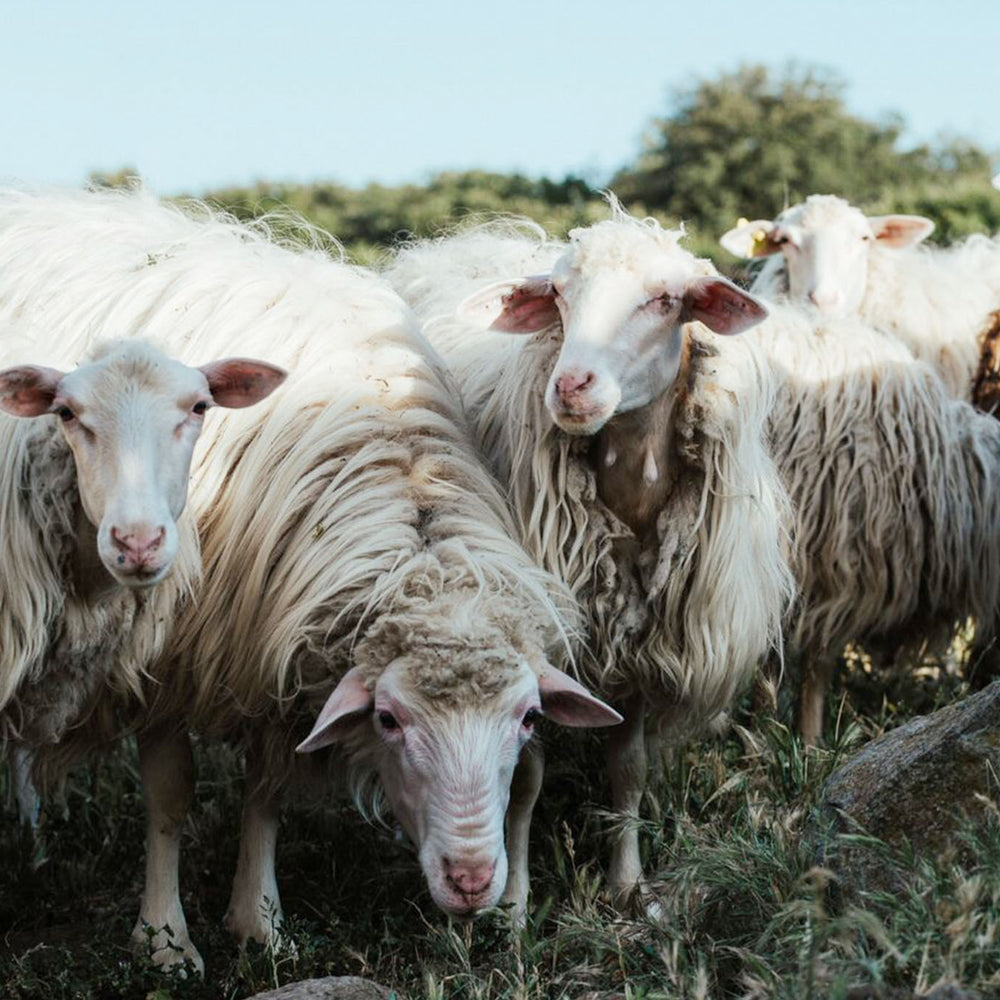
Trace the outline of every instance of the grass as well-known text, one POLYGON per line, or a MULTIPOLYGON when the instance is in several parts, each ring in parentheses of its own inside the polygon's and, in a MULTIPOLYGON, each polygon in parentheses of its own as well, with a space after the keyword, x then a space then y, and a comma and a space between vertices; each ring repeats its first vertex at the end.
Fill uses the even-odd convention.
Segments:
POLYGON ((285 811, 277 864, 291 948, 278 953, 252 946, 241 956, 221 926, 235 863, 241 787, 239 758, 222 746, 200 746, 197 800, 184 844, 182 886, 191 935, 206 958, 206 978, 165 976, 127 948, 141 887, 144 818, 132 747, 74 773, 67 786, 65 815, 49 815, 41 852, 21 838, 10 820, 0 830, 5 865, 0 875, 0 996, 13 1000, 238 998, 306 977, 350 974, 371 977, 409 996, 455 1000, 554 998, 841 1000, 862 997, 894 999, 948 980, 976 989, 983 999, 1000 995, 1000 811, 979 827, 967 827, 946 856, 919 858, 885 848, 885 864, 899 870, 907 891, 866 897, 864 908, 834 906, 830 872, 818 866, 809 821, 824 779, 867 739, 966 692, 963 674, 918 661, 908 672, 885 674, 857 655, 843 675, 829 709, 827 748, 806 751, 790 729, 791 705, 783 693, 773 713, 754 719, 747 699, 726 738, 692 745, 666 758, 642 820, 642 844, 662 913, 655 919, 617 915, 604 898, 602 869, 607 831, 617 822, 600 808, 607 798, 598 738, 561 733, 550 748, 546 786, 534 821, 532 915, 525 930, 513 931, 505 913, 490 913, 473 925, 449 922, 430 902, 412 852, 386 828, 366 824, 342 801, 285 811))

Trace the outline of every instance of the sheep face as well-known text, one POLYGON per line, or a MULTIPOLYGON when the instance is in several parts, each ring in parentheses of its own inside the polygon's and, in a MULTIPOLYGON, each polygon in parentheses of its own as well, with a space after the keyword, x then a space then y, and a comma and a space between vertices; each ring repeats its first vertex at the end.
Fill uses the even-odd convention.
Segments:
POLYGON ((545 402, 554 422, 569 435, 593 435, 617 413, 638 409, 654 401, 674 383, 681 362, 684 324, 698 319, 716 333, 735 334, 765 319, 767 311, 757 299, 712 272, 711 268, 679 246, 680 233, 663 231, 632 220, 618 218, 570 233, 570 246, 548 275, 503 282, 478 292, 458 308, 461 318, 509 333, 533 333, 561 323, 563 343, 547 384, 545 402))
POLYGON ((371 754, 392 811, 416 846, 434 903, 449 914, 469 918, 498 902, 508 876, 503 824, 514 770, 523 747, 531 739, 537 719, 544 715, 561 724, 572 726, 614 725, 622 718, 562 672, 545 663, 539 671, 511 650, 508 658, 488 657, 491 665, 463 663, 452 677, 465 676, 465 682, 442 682, 436 661, 432 684, 427 673, 427 655, 417 651, 397 658, 381 673, 369 691, 359 667, 348 673, 328 700, 310 736, 298 748, 306 752, 342 739, 355 753, 371 754))
POLYGON ((750 258, 782 253, 787 274, 789 296, 792 300, 811 305, 826 315, 840 317, 856 314, 861 306, 867 288, 869 255, 873 246, 899 248, 913 245, 929 236, 935 226, 931 221, 917 216, 896 215, 869 217, 842 199, 834 196, 812 195, 804 203, 786 210, 774 220, 757 220, 740 226, 724 235, 720 241, 724 248, 737 255, 750 258))
POLYGON ((120 343, 107 348, 96 360, 69 373, 32 365, 0 371, 0 407, 17 417, 56 415, 74 457, 81 507, 96 531, 98 557, 117 583, 131 587, 148 587, 161 581, 170 570, 180 542, 176 522, 185 505, 192 452, 208 408, 214 404, 231 407, 247 406, 267 396, 284 378, 284 372, 264 363, 235 358, 196 369, 182 365, 141 342, 120 343))

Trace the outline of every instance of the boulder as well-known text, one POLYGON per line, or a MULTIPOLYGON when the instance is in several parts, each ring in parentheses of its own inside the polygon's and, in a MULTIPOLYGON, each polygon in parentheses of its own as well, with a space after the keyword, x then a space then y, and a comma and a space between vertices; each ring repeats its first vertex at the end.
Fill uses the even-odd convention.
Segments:
POLYGON ((367 979, 351 976, 328 977, 306 980, 284 986, 278 989, 256 994, 246 1000, 405 1000, 400 994, 393 990, 367 979))
POLYGON ((927 716, 917 718, 870 743, 828 779, 821 794, 819 823, 813 832, 820 844, 820 863, 834 871, 839 892, 847 899, 869 890, 898 890, 898 874, 885 864, 877 845, 838 841, 838 834, 866 833, 896 848, 907 840, 917 853, 933 856, 955 847, 955 834, 964 816, 984 819, 988 807, 978 796, 989 796, 995 788, 990 775, 1000 773, 1000 680, 982 690, 927 716))
POLYGON ((911 991, 902 989, 885 991, 872 987, 860 987, 852 989, 846 994, 846 1000, 978 1000, 977 995, 969 992, 954 984, 943 984, 934 988, 928 993, 915 994, 911 991))

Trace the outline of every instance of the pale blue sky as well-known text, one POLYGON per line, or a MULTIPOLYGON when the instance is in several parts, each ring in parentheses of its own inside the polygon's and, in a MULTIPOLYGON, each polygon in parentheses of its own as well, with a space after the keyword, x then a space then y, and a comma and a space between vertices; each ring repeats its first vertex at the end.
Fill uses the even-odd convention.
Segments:
POLYGON ((644 129, 653 116, 664 111, 669 88, 755 60, 780 67, 790 59, 832 68, 849 80, 848 106, 867 117, 899 110, 909 123, 908 139, 919 142, 945 132, 963 134, 1000 153, 1000 2, 996 0, 839 0, 707 0, 600 3, 591 0, 483 3, 436 0, 353 2, 167 0, 156 4, 102 0, 0 0, 0 178, 32 183, 80 184, 90 171, 136 166, 155 190, 167 195, 259 180, 421 181, 438 169, 479 167, 557 176, 578 171, 599 182, 638 153, 644 129))

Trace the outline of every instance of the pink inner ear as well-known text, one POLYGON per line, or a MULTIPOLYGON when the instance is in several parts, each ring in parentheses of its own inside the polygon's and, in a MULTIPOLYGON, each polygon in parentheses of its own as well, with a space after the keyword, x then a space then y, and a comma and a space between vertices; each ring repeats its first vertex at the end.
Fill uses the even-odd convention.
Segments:
POLYGON ((546 716, 559 724, 571 727, 601 727, 619 724, 622 720, 622 716, 592 694, 578 682, 546 663, 538 674, 538 684, 543 710, 546 716))
POLYGON ((51 368, 40 366, 23 366, 0 371, 0 407, 7 413, 20 417, 36 417, 50 412, 64 373, 51 368))
POLYGON ((199 369, 206 377, 213 400, 220 406, 228 408, 242 408, 250 406, 264 399, 286 379, 287 373, 279 367, 255 359, 230 358, 203 365, 199 369))
POLYGON ((702 322, 715 333, 728 335, 741 333, 765 319, 768 314, 766 307, 753 296, 724 279, 716 277, 700 277, 688 281, 683 298, 685 322, 696 320, 702 322))
POLYGON ((869 218, 877 241, 882 245, 894 248, 901 248, 913 245, 923 240, 933 232, 935 225, 931 220, 919 216, 899 215, 890 215, 869 218))
POLYGON ((555 295, 551 285, 547 280, 531 279, 502 297, 502 311, 490 328, 503 332, 520 333, 531 333, 548 328, 559 320, 559 311, 555 303, 555 295))
POLYGON ((295 748, 298 753, 310 752, 331 744, 342 738, 362 716, 373 709, 374 697, 365 684, 360 668, 356 667, 348 671, 338 684, 325 703, 309 735, 295 748))

